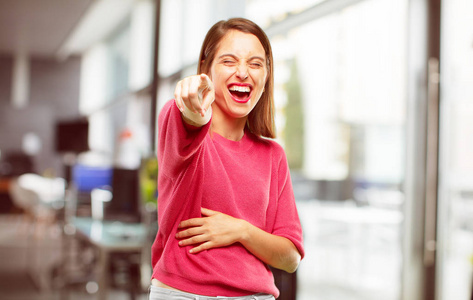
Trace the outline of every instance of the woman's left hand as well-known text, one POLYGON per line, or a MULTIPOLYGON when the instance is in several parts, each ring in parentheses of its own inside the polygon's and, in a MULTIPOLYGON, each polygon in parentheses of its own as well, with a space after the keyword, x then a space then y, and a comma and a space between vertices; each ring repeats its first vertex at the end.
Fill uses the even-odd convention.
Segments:
POLYGON ((176 238, 180 240, 178 245, 182 246, 197 245, 197 246, 191 249, 189 253, 196 253, 213 248, 222 247, 227 246, 239 241, 244 231, 245 222, 243 220, 232 217, 223 213, 204 208, 201 208, 201 213, 205 217, 189 219, 181 222, 178 228, 183 229, 176 234, 176 238))

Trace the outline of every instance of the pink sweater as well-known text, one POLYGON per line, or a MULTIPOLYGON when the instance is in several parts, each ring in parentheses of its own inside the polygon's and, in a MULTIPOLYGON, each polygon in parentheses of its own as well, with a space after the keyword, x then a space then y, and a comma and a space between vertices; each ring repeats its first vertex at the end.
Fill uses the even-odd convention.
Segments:
POLYGON ((202 207, 221 212, 246 221, 270 233, 288 238, 304 256, 301 227, 296 207, 286 157, 282 147, 273 141, 257 137, 247 131, 242 139, 237 142, 226 139, 215 133, 209 133, 210 123, 201 128, 195 128, 184 123, 174 101, 168 101, 159 115, 159 135, 158 158, 159 165, 158 188, 158 218, 159 230, 152 248, 153 277, 168 285, 181 290, 201 295, 234 297, 258 293, 267 293, 278 297, 279 292, 275 285, 273 276, 267 265, 250 253, 239 243, 221 248, 215 248, 195 254, 189 254, 190 247, 180 247, 175 237, 178 224, 184 220, 201 216, 200 209, 202 207))

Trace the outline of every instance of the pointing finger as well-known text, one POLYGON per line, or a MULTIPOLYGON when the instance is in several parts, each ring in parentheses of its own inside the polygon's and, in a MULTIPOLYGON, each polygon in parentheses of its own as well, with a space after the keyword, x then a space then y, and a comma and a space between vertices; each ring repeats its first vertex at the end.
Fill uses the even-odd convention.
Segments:
POLYGON ((200 113, 202 109, 201 99, 200 92, 200 88, 201 81, 199 77, 193 77, 189 85, 189 99, 191 102, 193 106, 193 111, 196 112, 200 113))
POLYGON ((201 82, 199 88, 203 91, 208 90, 212 90, 213 88, 213 84, 208 75, 204 73, 203 72, 200 76, 201 82))
POLYGON ((208 109, 215 99, 215 93, 212 81, 210 79, 206 74, 201 74, 201 78, 202 82, 201 85, 202 93, 201 91, 202 97, 202 107, 204 111, 203 110, 204 114, 207 109, 208 111, 208 109))

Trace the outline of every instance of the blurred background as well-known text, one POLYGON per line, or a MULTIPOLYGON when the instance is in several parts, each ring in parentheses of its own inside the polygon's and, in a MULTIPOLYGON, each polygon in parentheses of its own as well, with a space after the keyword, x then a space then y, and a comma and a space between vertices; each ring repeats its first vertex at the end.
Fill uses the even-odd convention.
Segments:
POLYGON ((156 117, 164 103, 173 97, 174 84, 184 76, 195 74, 200 45, 208 29, 218 20, 246 16, 264 28, 271 40, 274 56, 278 141, 285 148, 290 165, 296 201, 304 231, 306 256, 295 275, 274 271, 282 299, 313 300, 371 300, 467 300, 472 299, 473 239, 473 2, 467 0, 43 0, 0 0, 0 294, 2 299, 146 299, 150 276, 150 247, 156 233, 156 177, 159 170, 155 157, 156 117))

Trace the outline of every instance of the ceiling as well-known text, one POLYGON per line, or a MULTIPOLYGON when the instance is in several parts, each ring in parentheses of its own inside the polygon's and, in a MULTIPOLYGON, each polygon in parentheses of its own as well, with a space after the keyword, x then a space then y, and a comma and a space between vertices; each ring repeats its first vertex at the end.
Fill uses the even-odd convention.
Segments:
POLYGON ((55 57, 68 39, 90 7, 94 0, 0 0, 0 54, 13 55, 17 53, 22 53, 36 57, 55 57))

